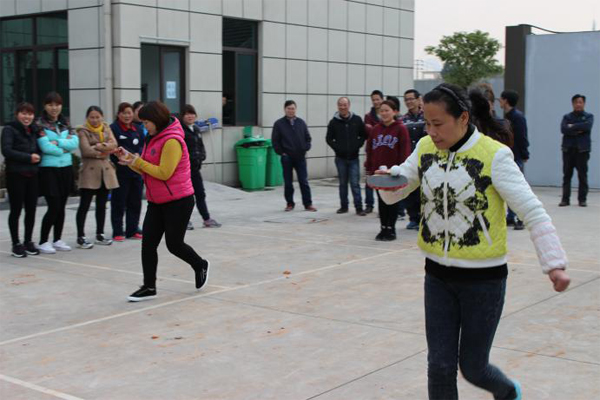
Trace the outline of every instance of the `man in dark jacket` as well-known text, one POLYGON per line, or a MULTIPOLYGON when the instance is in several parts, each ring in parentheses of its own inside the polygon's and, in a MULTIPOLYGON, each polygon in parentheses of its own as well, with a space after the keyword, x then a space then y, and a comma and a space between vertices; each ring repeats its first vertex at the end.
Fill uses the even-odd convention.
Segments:
MULTIPOLYGON (((514 144, 512 149, 515 162, 523 173, 525 164, 529 158, 529 153, 528 149, 529 145, 527 131, 527 122, 522 112, 515 108, 519 99, 519 95, 516 91, 510 90, 506 90, 501 93, 499 103, 505 114, 505 119, 509 121, 511 125, 514 137, 514 144)), ((524 229, 523 222, 518 219, 513 211, 509 209, 507 217, 507 225, 514 225, 514 230, 520 230, 524 229)))
POLYGON ((312 204, 311 192, 309 187, 306 160, 306 153, 311 149, 311 138, 306 123, 300 118, 296 117, 296 103, 292 100, 287 100, 284 105, 285 115, 274 123, 272 134, 272 142, 274 151, 281 156, 285 189, 284 190, 285 199, 287 203, 285 211, 292 211, 295 205, 293 198, 294 193, 293 180, 293 170, 295 170, 302 195, 302 200, 306 211, 317 211, 312 204))
POLYGON ((366 215, 362 207, 361 190, 359 182, 360 175, 359 166, 359 151, 366 139, 365 126, 361 118, 350 111, 350 100, 346 97, 340 97, 337 102, 338 111, 328 124, 326 138, 327 144, 335 151, 335 162, 338 173, 339 183, 339 192, 341 207, 337 211, 338 214, 347 213, 349 204, 348 197, 348 183, 350 183, 356 214, 362 216, 366 215))
MULTIPOLYGON (((184 139, 189 152, 192 185, 193 185, 197 208, 203 219, 203 226, 206 228, 217 228, 222 225, 210 217, 206 202, 206 196, 201 170, 202 163, 206 158, 206 150, 201 135, 200 129, 195 123, 197 116, 196 110, 192 105, 186 104, 183 108, 180 121, 185 135, 184 139)), ((187 230, 194 230, 193 225, 190 219, 187 230)))
POLYGON ((561 124, 561 131, 563 135, 562 143, 563 161, 563 189, 562 200, 559 206, 566 206, 570 205, 571 181, 574 169, 577 169, 579 185, 578 194, 578 198, 579 206, 586 207, 586 203, 588 190, 587 173, 591 147, 591 130, 593 125, 594 119, 593 115, 584 111, 586 98, 587 97, 577 94, 572 97, 573 112, 564 115, 561 124))

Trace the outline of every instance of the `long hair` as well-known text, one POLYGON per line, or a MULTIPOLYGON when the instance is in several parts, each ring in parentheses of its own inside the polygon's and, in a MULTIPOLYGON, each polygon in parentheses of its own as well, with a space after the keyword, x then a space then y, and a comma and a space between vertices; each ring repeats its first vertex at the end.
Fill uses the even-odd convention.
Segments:
POLYGON ((480 132, 512 148, 514 141, 513 134, 507 123, 507 121, 494 118, 491 112, 489 100, 480 89, 474 89, 469 92, 469 99, 471 103, 471 122, 476 125, 480 132))

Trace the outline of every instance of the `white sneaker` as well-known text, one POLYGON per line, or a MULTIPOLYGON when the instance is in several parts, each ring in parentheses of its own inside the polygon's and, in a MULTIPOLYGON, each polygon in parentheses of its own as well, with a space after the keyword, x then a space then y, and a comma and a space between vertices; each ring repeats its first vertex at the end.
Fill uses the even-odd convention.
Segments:
POLYGON ((67 243, 61 240, 57 240, 59 241, 55 241, 53 244, 54 249, 60 251, 71 251, 72 249, 71 247, 66 244, 67 243))
POLYGON ((56 250, 49 241, 44 243, 36 246, 40 253, 49 254, 55 254, 56 252, 56 250))

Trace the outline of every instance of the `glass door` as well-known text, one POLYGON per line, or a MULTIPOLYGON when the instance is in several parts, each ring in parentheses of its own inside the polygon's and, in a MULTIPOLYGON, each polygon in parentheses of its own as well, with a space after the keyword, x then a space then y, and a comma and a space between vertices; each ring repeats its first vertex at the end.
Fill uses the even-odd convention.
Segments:
POLYGON ((184 48, 167 46, 151 45, 144 44, 141 51, 142 73, 142 101, 147 102, 155 100, 160 100, 174 113, 179 113, 185 103, 185 74, 184 65, 185 57, 184 48))

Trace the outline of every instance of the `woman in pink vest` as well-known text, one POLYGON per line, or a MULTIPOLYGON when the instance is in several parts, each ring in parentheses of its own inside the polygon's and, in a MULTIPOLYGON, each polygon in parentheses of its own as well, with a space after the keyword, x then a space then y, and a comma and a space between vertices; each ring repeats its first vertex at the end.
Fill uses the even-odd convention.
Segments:
POLYGON ((162 102, 152 101, 139 110, 139 117, 148 131, 142 155, 132 154, 120 147, 117 151, 120 164, 127 165, 133 170, 141 174, 145 183, 148 205, 143 225, 142 256, 144 283, 139 289, 128 297, 129 301, 141 301, 156 297, 156 275, 158 259, 157 249, 164 234, 168 251, 188 263, 195 270, 195 283, 198 290, 206 284, 209 271, 209 262, 201 257, 184 241, 187 225, 194 207, 194 190, 191 181, 189 155, 184 139, 184 133, 179 121, 171 117, 169 109, 162 102))

